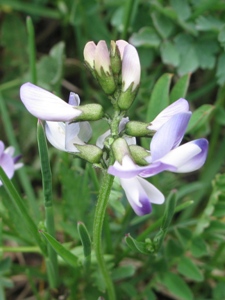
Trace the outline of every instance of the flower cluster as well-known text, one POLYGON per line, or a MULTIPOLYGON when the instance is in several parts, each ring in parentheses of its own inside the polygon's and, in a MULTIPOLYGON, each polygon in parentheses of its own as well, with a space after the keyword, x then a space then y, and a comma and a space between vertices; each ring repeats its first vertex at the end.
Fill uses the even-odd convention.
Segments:
MULTIPOLYGON (((5 146, 3 142, 1 140, 0 143, 0 166, 4 171, 10 180, 13 176, 15 171, 16 170, 23 166, 23 164, 18 162, 19 161, 21 157, 20 155, 13 157, 15 151, 14 147, 11 146, 5 149, 5 146)), ((0 185, 1 187, 2 183, 0 180, 0 185)))
POLYGON ((113 117, 106 116, 109 124, 109 130, 98 138, 95 145, 87 144, 92 136, 92 130, 89 121, 101 120, 104 115, 103 108, 97 104, 89 104, 81 106, 79 96, 71 92, 68 103, 51 93, 30 83, 23 84, 20 91, 21 99, 28 111, 36 117, 45 121, 46 136, 51 144, 58 149, 72 153, 81 157, 106 169, 108 173, 118 177, 129 202, 138 216, 150 213, 152 209, 151 203, 160 204, 164 202, 164 196, 160 191, 144 178, 151 177, 161 172, 166 171, 181 173, 191 172, 200 168, 205 162, 208 149, 208 143, 206 139, 199 139, 180 145, 191 117, 188 102, 182 98, 173 103, 165 109, 153 120, 149 124, 136 121, 130 121, 126 114, 136 96, 140 81, 141 68, 137 51, 132 45, 120 39, 116 42, 112 41, 109 50, 105 41, 100 41, 97 45, 93 42, 88 42, 84 49, 84 57, 85 63, 111 101, 115 112, 113 117), (136 144, 136 136, 152 136, 149 149, 145 149, 136 144), (113 153, 114 163, 110 163, 110 158, 113 153))
POLYGON ((206 159, 208 148, 208 142, 204 138, 196 140, 180 145, 192 113, 185 110, 188 104, 186 100, 180 99, 159 114, 155 120, 151 123, 150 127, 157 123, 158 129, 151 140, 149 152, 144 158, 146 165, 138 165, 135 161, 129 148, 124 139, 115 141, 114 153, 116 158, 114 165, 109 167, 108 172, 111 174, 120 178, 121 185, 126 193, 127 198, 134 210, 139 215, 143 215, 151 212, 151 203, 160 204, 164 203, 164 197, 160 191, 143 178, 150 177, 164 171, 168 171, 180 173, 185 173, 194 171, 200 168, 204 163, 206 159), (177 113, 177 110, 182 100, 184 111, 177 113), (161 116, 171 114, 168 121, 164 122, 166 119, 161 116), (174 108, 174 114, 171 113, 171 106, 174 108))

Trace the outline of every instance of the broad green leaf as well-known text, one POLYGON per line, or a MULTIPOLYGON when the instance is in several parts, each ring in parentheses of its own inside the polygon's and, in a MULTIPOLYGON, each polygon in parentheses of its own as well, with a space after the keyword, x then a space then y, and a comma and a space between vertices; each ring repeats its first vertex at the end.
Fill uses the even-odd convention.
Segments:
POLYGON ((211 105, 207 104, 205 104, 203 105, 194 111, 194 113, 193 113, 187 128, 186 133, 192 132, 190 133, 193 133, 194 132, 203 126, 207 123, 209 119, 211 114, 215 107, 211 105))
POLYGON ((172 33, 175 28, 175 26, 173 22, 170 19, 163 15, 156 12, 153 12, 151 15, 154 26, 157 31, 163 39, 165 39, 169 37, 172 33))
POLYGON ((179 261, 178 268, 178 272, 186 277, 191 279, 195 281, 203 281, 203 275, 197 266, 190 258, 186 257, 181 257, 183 258, 179 261))
POLYGON ((191 13, 190 5, 189 4, 187 0, 181 0, 183 1, 177 0, 170 0, 170 1, 172 8, 176 11, 177 15, 177 17, 181 20, 186 20, 190 17, 191 13))
POLYGON ((205 243, 204 239, 198 236, 197 238, 193 238, 192 241, 190 249, 193 256, 199 258, 197 257, 201 257, 208 254, 207 244, 205 243))
POLYGON ((135 46, 137 47, 141 46, 152 47, 158 47, 160 44, 161 40, 157 33, 156 32, 152 27, 144 27, 140 29, 139 32, 133 34, 130 39, 129 41, 135 46))
POLYGON ((134 275, 136 269, 135 266, 134 266, 130 264, 131 265, 126 265, 119 267, 114 270, 113 270, 111 275, 113 280, 120 280, 131 277, 134 275))
POLYGON ((169 105, 169 92, 171 80, 173 75, 171 74, 165 73, 167 74, 162 75, 157 81, 153 89, 149 103, 147 111, 147 115, 146 118, 148 121, 152 121, 161 111, 169 105))
POLYGON ((178 299, 181 300, 193 300, 193 294, 191 290, 184 280, 179 276, 175 274, 170 272, 171 273, 165 273, 161 279, 160 282, 161 283, 166 286, 166 287, 169 291, 171 293, 178 299))
POLYGON ((187 74, 179 78, 173 87, 170 94, 170 102, 172 103, 180 98, 185 98, 189 85, 191 75, 189 74, 187 74))
POLYGON ((180 64, 178 68, 178 72, 180 75, 184 75, 185 74, 194 72, 199 66, 199 62, 195 47, 193 46, 192 46, 188 49, 187 50, 186 55, 182 55, 181 57, 180 64))
POLYGON ((196 28, 200 31, 219 30, 223 24, 223 21, 216 18, 211 15, 205 16, 201 15, 203 16, 199 16, 196 21, 196 28))
POLYGON ((216 55, 219 50, 219 45, 216 40, 212 38, 209 36, 210 37, 205 37, 201 38, 201 36, 195 43, 195 48, 199 63, 199 67, 203 69, 210 69, 214 68, 216 60, 216 55))
POLYGON ((166 41, 162 43, 160 49, 162 60, 165 64, 168 64, 176 67, 179 65, 180 61, 180 55, 177 49, 173 43, 169 41, 166 41))
POLYGON ((174 40, 175 41, 175 45, 177 49, 180 54, 180 63, 178 67, 178 72, 181 76, 182 75, 193 72, 194 71, 198 68, 199 64, 198 58, 195 47, 195 42, 194 38, 190 35, 181 33, 176 36, 174 40))
POLYGON ((69 264, 73 267, 76 268, 78 265, 78 257, 73 254, 60 243, 54 238, 49 234, 47 232, 41 231, 40 231, 44 236, 49 243, 59 256, 60 256, 69 264))

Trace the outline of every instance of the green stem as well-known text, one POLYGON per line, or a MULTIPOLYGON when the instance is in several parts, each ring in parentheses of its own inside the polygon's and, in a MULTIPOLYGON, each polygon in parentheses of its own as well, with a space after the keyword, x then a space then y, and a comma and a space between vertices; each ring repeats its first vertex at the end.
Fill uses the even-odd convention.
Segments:
MULTIPOLYGON (((50 165, 48 156, 48 152, 47 143, 42 123, 39 120, 37 128, 37 135, 39 152, 41 163, 42 178, 44 194, 44 201, 46 220, 46 224, 47 232, 53 237, 55 237, 55 232, 54 215, 52 199, 52 177, 50 165)), ((51 288, 56 288, 59 283, 58 268, 57 255, 55 251, 49 243, 48 246, 48 258, 46 261, 49 280, 51 288)))
POLYGON ((36 61, 36 53, 35 40, 35 36, 33 24, 32 19, 29 17, 27 17, 26 24, 27 24, 28 38, 28 46, 30 71, 31 81, 33 84, 37 84, 37 80, 36 61))
POLYGON ((108 294, 110 300, 115 300, 116 298, 114 287, 113 283, 106 265, 104 259, 102 245, 102 231, 105 214, 106 209, 108 201, 114 178, 114 177, 110 175, 105 171, 104 170, 104 175, 101 187, 100 188, 98 200, 95 213, 93 229, 93 243, 97 261, 100 269, 100 271, 105 281, 105 283, 108 294))
POLYGON ((125 4, 124 17, 123 28, 122 39, 126 40, 127 38, 128 30, 134 16, 135 11, 136 13, 137 7, 137 0, 129 0, 125 2, 125 4))

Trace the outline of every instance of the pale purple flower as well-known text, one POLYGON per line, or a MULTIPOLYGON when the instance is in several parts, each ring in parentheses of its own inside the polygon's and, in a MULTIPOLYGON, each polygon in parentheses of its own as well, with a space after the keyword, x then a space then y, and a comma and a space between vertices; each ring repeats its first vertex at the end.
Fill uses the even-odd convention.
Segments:
POLYGON ((76 119, 76 117, 80 116, 82 112, 78 110, 76 106, 71 105, 67 103, 55 95, 46 90, 39 87, 31 83, 26 83, 21 86, 20 91, 20 97, 23 103, 29 112, 33 115, 39 119, 47 121, 58 121, 56 122, 65 121, 72 121, 76 119))
POLYGON ((42 120, 46 121, 45 128, 47 138, 52 145, 56 148, 63 151, 72 152, 78 152, 77 148, 73 145, 76 144, 83 145, 90 139, 92 132, 90 125, 87 121, 83 122, 71 123, 75 118, 82 113, 77 108, 80 104, 80 99, 78 95, 71 92, 69 98, 69 102, 67 103, 62 100, 58 97, 51 93, 45 90, 30 83, 25 83, 21 88, 20 93, 21 99, 28 110, 32 114, 38 118, 42 120))
MULTIPOLYGON (((124 155, 121 163, 115 161, 114 165, 109 167, 108 173, 118 177, 121 179, 128 179, 127 188, 129 184, 129 180, 132 180, 131 185, 134 178, 145 177, 151 177, 163 171, 168 171, 180 173, 192 172, 200 168, 204 163, 206 159, 208 148, 208 141, 205 139, 198 139, 179 146, 182 140, 191 115, 190 111, 185 113, 176 114, 167 121, 155 134, 152 139, 150 146, 150 155, 144 159, 148 162, 148 166, 140 166, 135 163, 129 155, 124 155)), ((136 203, 138 201, 132 198, 128 201, 136 203)), ((149 202, 152 202, 150 193, 149 195, 149 202)), ((142 198, 140 198, 138 202, 142 203, 142 198)), ((145 214, 145 210, 143 205, 143 214, 145 214)), ((141 194, 139 190, 135 193, 141 194)), ((140 211, 134 211, 140 214, 140 211)))
MULTIPOLYGON (((46 121, 45 128, 46 136, 49 142, 56 148, 62 151, 71 152, 79 152, 75 145, 76 144, 80 145, 84 145, 90 139, 92 135, 92 130, 90 125, 88 121, 72 123, 68 122, 56 122, 46 121)), ((80 102, 80 97, 76 94, 71 92, 69 98, 69 105, 74 106, 79 106, 80 102)))
MULTIPOLYGON (((13 157, 15 149, 11 146, 5 149, 5 146, 3 142, 1 140, 0 142, 0 166, 4 171, 9 179, 11 179, 13 176, 15 171, 23 166, 23 164, 18 162, 21 157, 20 155, 18 156, 13 157)), ((2 183, 0 180, 0 185, 1 187, 2 183)))

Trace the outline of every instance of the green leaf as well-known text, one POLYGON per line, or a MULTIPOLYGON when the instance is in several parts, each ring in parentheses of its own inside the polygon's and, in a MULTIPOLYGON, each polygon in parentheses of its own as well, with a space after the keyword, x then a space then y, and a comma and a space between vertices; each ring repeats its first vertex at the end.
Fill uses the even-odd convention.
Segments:
POLYGON ((171 81, 173 75, 171 74, 165 73, 167 74, 162 75, 157 81, 153 89, 149 103, 147 111, 147 115, 146 118, 148 121, 152 121, 161 111, 169 105, 169 92, 171 81))
POLYGON ((91 252, 91 241, 90 236, 86 227, 83 222, 78 222, 77 229, 78 227, 78 231, 83 247, 84 255, 85 257, 90 256, 91 252))
POLYGON ((169 41, 164 41, 161 45, 160 49, 162 60, 165 64, 168 64, 176 67, 179 65, 180 61, 180 57, 179 53, 177 49, 173 43, 169 41))
POLYGON ((179 273, 185 276, 186 277, 191 279, 195 281, 203 281, 203 279, 204 279, 202 274, 198 267, 196 265, 190 258, 186 257, 182 257, 178 265, 178 269, 179 273))
POLYGON ((190 17, 191 13, 191 10, 189 4, 187 0, 181 0, 183 1, 177 0, 170 0, 171 5, 174 10, 176 11, 177 15, 180 20, 186 20, 190 17))
POLYGON ((134 33, 131 37, 129 41, 135 46, 137 47, 141 46, 150 47, 158 47, 160 44, 161 40, 157 33, 156 32, 152 27, 143 27, 137 32, 139 33, 134 33))
POLYGON ((56 252, 56 253, 64 259, 64 261, 71 265, 72 267, 76 268, 78 265, 78 257, 73 254, 60 243, 54 238, 49 234, 47 232, 41 231, 40 231, 56 252))
POLYGON ((132 265, 125 265, 120 267, 119 267, 114 270, 113 270, 111 275, 113 280, 120 280, 131 277, 134 275, 136 268, 132 265))
POLYGON ((199 64, 199 62, 195 47, 195 41, 193 37, 187 34, 178 34, 174 40, 177 49, 180 54, 180 63, 178 68, 178 72, 181 76, 182 75, 193 72, 194 71, 198 68, 199 64))
POLYGON ((198 258, 208 254, 207 244, 205 243, 204 239, 198 236, 198 237, 192 239, 192 241, 190 249, 193 256, 198 258))
POLYGON ((201 38, 201 36, 195 43, 195 48, 199 63, 199 67, 203 69, 210 69, 214 68, 216 61, 216 54, 219 50, 219 46, 216 40, 210 37, 205 37, 201 38))
POLYGON ((190 74, 186 74, 178 79, 176 83, 173 87, 170 94, 170 102, 172 103, 180 98, 185 98, 189 85, 191 75, 190 74))
POLYGON ((165 39, 169 37, 172 33, 174 30, 175 26, 173 22, 168 18, 167 17, 162 15, 157 12, 153 12, 151 15, 153 23, 155 27, 155 28, 163 39, 165 39))
POLYGON ((223 21, 218 19, 211 15, 205 16, 201 15, 203 16, 199 16, 196 20, 196 26, 197 30, 202 31, 207 31, 211 30, 216 31, 220 29, 223 24, 223 21))
POLYGON ((183 279, 179 276, 175 274, 170 272, 171 273, 165 273, 163 277, 161 278, 160 279, 160 283, 164 284, 171 294, 172 293, 177 299, 182 300, 193 300, 193 294, 191 290, 183 279))
POLYGON ((192 132, 190 133, 192 133, 196 131, 207 123, 209 119, 211 114, 215 107, 211 105, 207 104, 205 104, 203 105, 194 111, 194 113, 193 113, 187 128, 186 133, 192 132))

